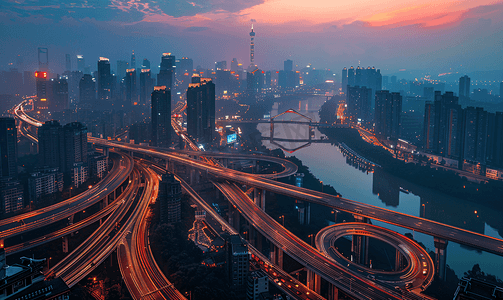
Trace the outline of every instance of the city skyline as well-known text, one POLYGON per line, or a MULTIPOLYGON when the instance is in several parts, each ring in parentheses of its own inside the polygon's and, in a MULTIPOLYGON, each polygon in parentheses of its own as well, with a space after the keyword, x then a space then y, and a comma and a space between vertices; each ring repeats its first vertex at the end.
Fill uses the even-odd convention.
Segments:
POLYGON ((152 60, 165 51, 193 58, 196 66, 210 67, 213 61, 230 60, 233 56, 245 64, 249 55, 247 32, 253 22, 256 34, 256 63, 262 69, 281 69, 283 60, 291 59, 300 66, 310 63, 317 68, 339 68, 344 65, 374 65, 380 61, 383 72, 390 73, 403 69, 429 69, 433 72, 469 72, 486 69, 493 70, 503 69, 503 63, 497 59, 502 53, 498 43, 502 36, 503 2, 483 0, 475 3, 468 1, 448 1, 441 4, 432 1, 404 2, 397 4, 374 3, 362 12, 360 2, 349 4, 318 1, 316 5, 299 1, 288 5, 283 1, 233 2, 220 1, 188 4, 184 2, 160 4, 148 2, 131 2, 113 1, 109 6, 95 7, 78 3, 22 3, 5 3, 0 11, 5 17, 1 22, 5 29, 1 37, 10 45, 0 62, 4 69, 9 69, 9 63, 16 64, 16 55, 22 55, 26 69, 35 69, 35 45, 49 48, 51 69, 56 72, 65 70, 65 54, 88 56, 87 64, 101 56, 109 57, 113 60, 128 59, 133 49, 140 60, 147 58, 154 61, 153 69, 157 70, 158 62, 152 60), (322 14, 312 7, 324 7, 322 14), (97 45, 103 45, 99 51, 95 50, 97 45), (205 52, 198 51, 204 44, 205 52))

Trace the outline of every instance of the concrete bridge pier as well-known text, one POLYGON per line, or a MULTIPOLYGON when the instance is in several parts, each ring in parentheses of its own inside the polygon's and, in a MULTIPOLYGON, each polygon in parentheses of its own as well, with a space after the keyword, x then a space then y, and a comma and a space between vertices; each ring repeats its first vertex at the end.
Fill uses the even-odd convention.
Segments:
POLYGON ((307 270, 307 279, 306 286, 310 289, 314 291, 319 294, 321 290, 321 277, 315 273, 315 272, 308 269, 307 270))
POLYGON ((437 237, 434 237, 435 255, 435 271, 437 275, 438 278, 445 281, 446 277, 446 259, 447 253, 446 249, 447 247, 448 241, 437 237))
POLYGON ((67 253, 69 252, 68 245, 68 236, 64 236, 62 239, 62 249, 63 253, 67 253))
POLYGON ((283 268, 283 250, 275 245, 271 243, 271 262, 273 262, 273 263, 281 268, 283 268))
POLYGON ((196 170, 193 168, 191 168, 189 172, 189 176, 190 180, 189 181, 191 186, 194 186, 195 184, 195 174, 196 170))
MULTIPOLYGON (((369 236, 364 236, 352 235, 352 240, 353 262, 368 266, 369 266, 369 236)), ((353 215, 356 222, 370 223, 368 218, 357 215, 353 215)))
POLYGON ((109 148, 108 147, 104 147, 103 150, 103 155, 107 157, 109 157, 109 148))
POLYGON ((332 284, 330 283, 329 282, 328 295, 328 299, 326 300, 338 300, 338 288, 332 284))
POLYGON ((254 191, 254 203, 260 208, 264 211, 265 211, 265 190, 254 188, 253 193, 254 191))
POLYGON ((356 264, 368 265, 369 263, 368 252, 369 238, 364 236, 353 235, 352 238, 352 243, 351 245, 353 257, 353 262, 358 263, 356 264))
POLYGON ((395 263, 395 271, 399 271, 400 270, 403 263, 403 256, 399 250, 397 249, 396 248, 395 263))

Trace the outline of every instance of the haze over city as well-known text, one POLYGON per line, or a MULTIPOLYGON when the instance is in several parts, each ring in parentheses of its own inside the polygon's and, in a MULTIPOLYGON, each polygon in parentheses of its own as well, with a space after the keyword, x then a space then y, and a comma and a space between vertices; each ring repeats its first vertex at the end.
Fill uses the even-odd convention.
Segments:
MULTIPOLYGON (((501 40, 502 36, 503 5, 501 1, 386 1, 289 1, 229 1, 113 1, 102 3, 76 0, 72 1, 4 1, 0 7, 2 30, 0 36, 5 42, 2 47, 1 66, 14 62, 18 54, 24 56, 26 65, 35 65, 32 44, 52 48, 51 57, 62 57, 65 53, 78 54, 95 58, 102 56, 118 59, 127 58, 133 48, 138 55, 152 59, 166 50, 192 57, 196 65, 209 66, 209 62, 237 57, 241 62, 247 58, 246 34, 252 22, 256 30, 261 33, 257 36, 257 64, 264 69, 279 69, 281 60, 292 59, 299 65, 311 64, 315 67, 339 69, 346 65, 374 65, 378 61, 383 71, 394 73, 401 69, 421 70, 430 73, 442 73, 453 71, 466 72, 503 69, 501 40)), ((54 58, 53 72, 59 72, 65 67, 54 58)))

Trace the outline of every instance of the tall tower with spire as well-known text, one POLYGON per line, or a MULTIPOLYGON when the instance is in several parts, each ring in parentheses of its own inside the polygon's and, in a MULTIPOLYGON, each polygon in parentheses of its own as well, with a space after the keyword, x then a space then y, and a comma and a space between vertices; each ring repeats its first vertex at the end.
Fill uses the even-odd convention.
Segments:
POLYGON ((255 33, 253 28, 253 24, 252 23, 250 35, 251 39, 250 48, 250 67, 254 66, 254 41, 255 33))

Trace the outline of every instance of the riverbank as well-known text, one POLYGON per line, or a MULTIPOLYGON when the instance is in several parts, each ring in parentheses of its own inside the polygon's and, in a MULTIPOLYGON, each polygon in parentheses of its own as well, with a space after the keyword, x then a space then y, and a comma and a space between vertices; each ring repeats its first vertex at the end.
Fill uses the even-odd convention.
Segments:
MULTIPOLYGON (((500 200, 503 193, 503 183, 492 180, 484 184, 470 182, 464 177, 460 177, 451 171, 445 170, 439 170, 413 163, 409 163, 393 158, 392 154, 380 147, 369 144, 362 139, 359 133, 356 129, 348 128, 319 128, 320 132, 324 134, 331 140, 346 144, 358 154, 382 166, 383 170, 393 175, 407 180, 419 185, 436 190, 451 196, 476 202, 481 201, 499 210, 503 211, 503 204, 500 200)), ((325 116, 330 116, 334 106, 330 101, 335 101, 331 100, 325 103, 320 110, 321 122, 330 121, 322 118, 325 116)))

